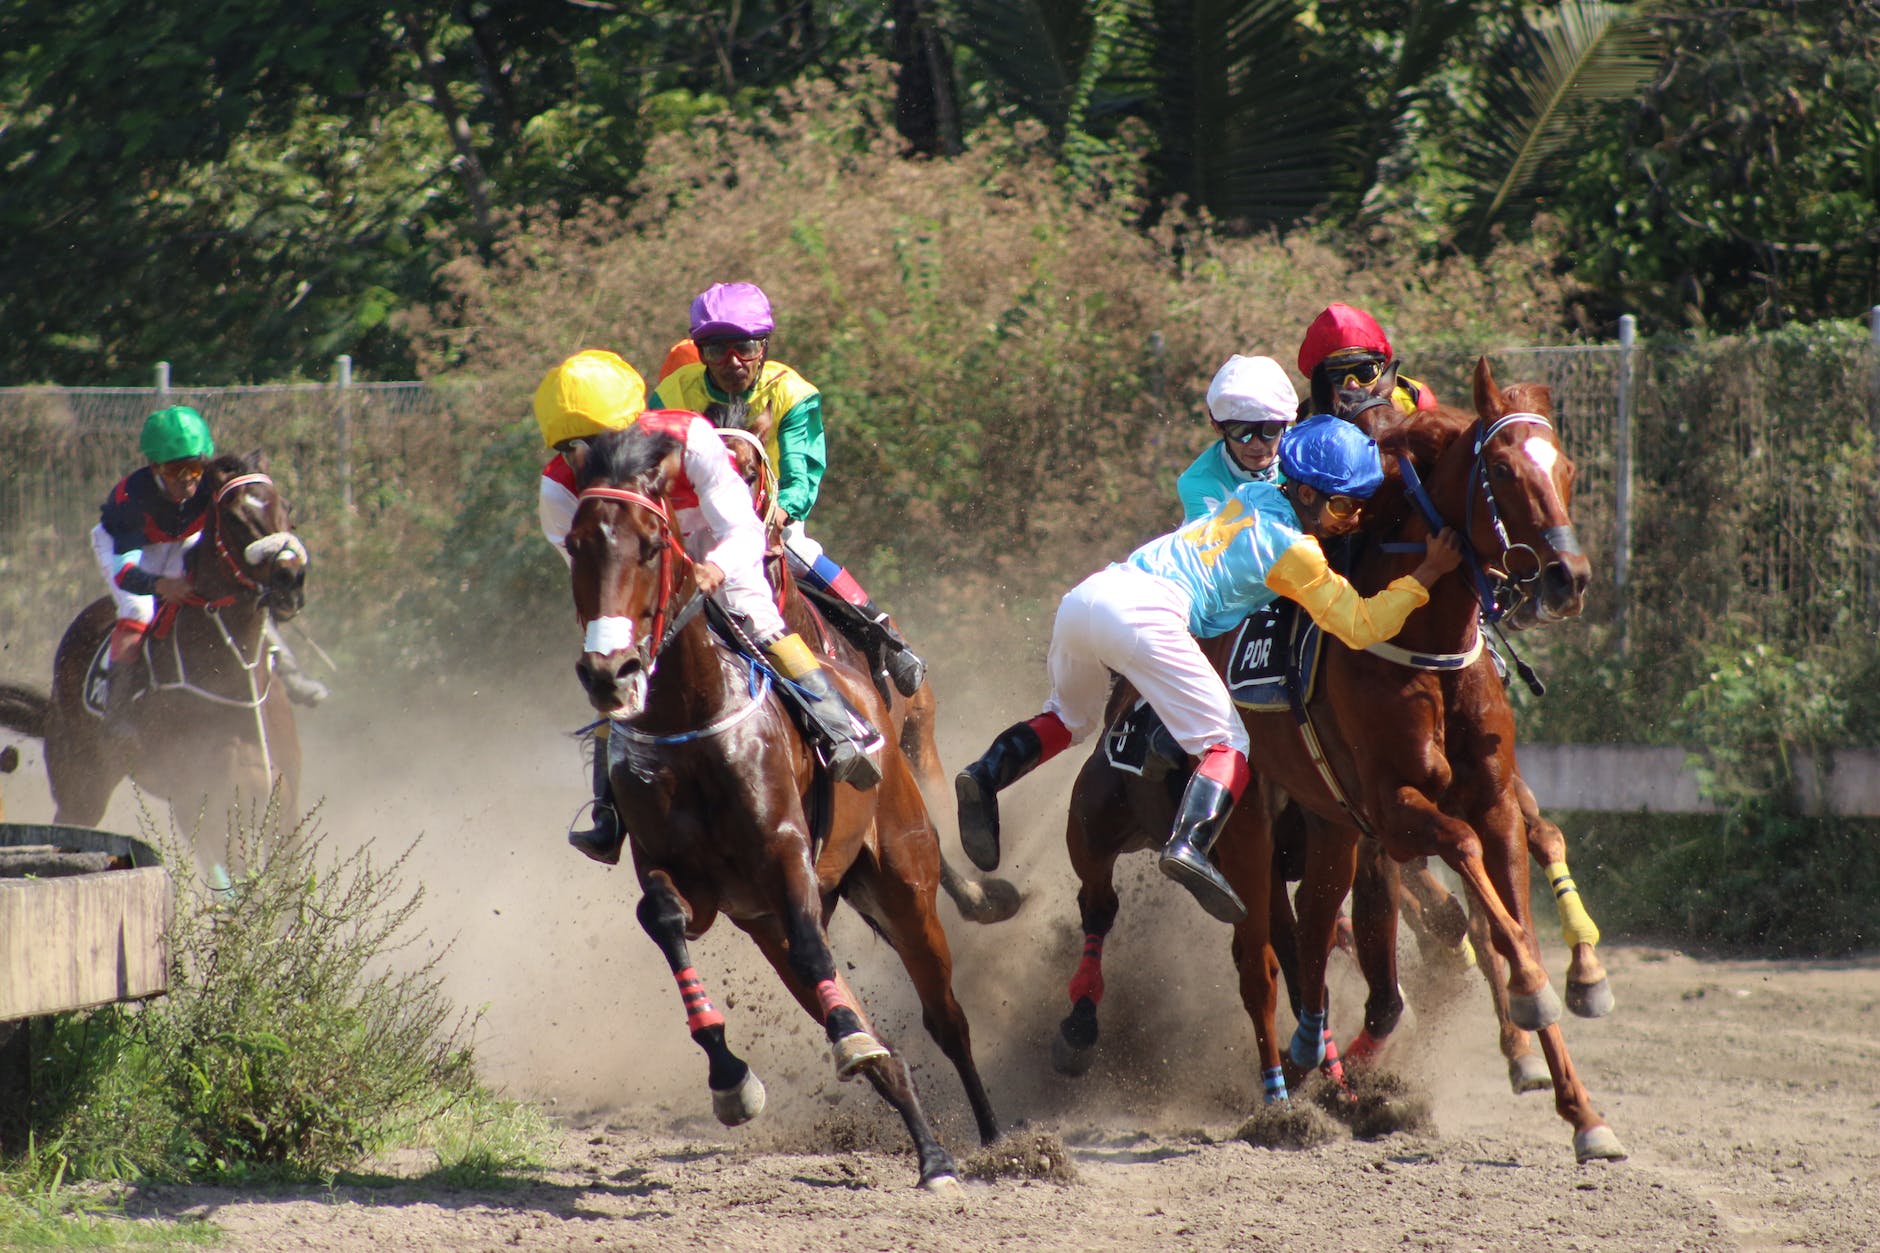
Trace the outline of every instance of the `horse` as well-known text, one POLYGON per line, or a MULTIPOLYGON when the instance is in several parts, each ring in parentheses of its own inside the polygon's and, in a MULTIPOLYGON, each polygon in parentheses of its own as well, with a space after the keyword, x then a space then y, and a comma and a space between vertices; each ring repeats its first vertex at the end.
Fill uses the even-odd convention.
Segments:
MULTIPOLYGON (((767 410, 753 410, 742 400, 712 403, 705 415, 718 428, 739 474, 752 489, 754 509, 765 520, 770 542, 767 566, 774 587, 782 585, 787 564, 781 540, 783 518, 774 507, 777 479, 764 445, 770 419, 767 410)), ((924 681, 912 697, 904 697, 878 666, 873 673, 876 689, 890 707, 892 724, 900 729, 893 738, 913 773, 932 816, 932 798, 952 795, 937 748, 937 700, 930 680, 924 681)), ((1023 903, 1023 895, 1010 881, 996 877, 975 877, 961 872, 942 852, 940 886, 965 920, 990 925, 1013 918, 1023 903)), ((785 611, 796 605, 806 617, 790 623, 800 633, 807 624, 808 607, 801 598, 793 598, 785 611)))
MULTIPOLYGON (((45 741, 45 762, 57 823, 91 827, 101 819, 117 786, 125 777, 169 803, 173 813, 218 812, 239 799, 262 804, 272 795, 284 815, 297 814, 301 753, 295 720, 284 686, 276 683, 266 631, 269 616, 288 620, 304 607, 308 552, 290 527, 288 505, 258 453, 216 456, 207 466, 195 494, 206 506, 204 528, 184 559, 191 595, 179 602, 166 602, 144 641, 139 667, 146 676, 146 688, 127 712, 131 733, 122 747, 105 737, 96 663, 113 632, 117 608, 108 596, 87 605, 71 623, 56 648, 50 696, 17 684, 0 684, 0 725, 45 741)), ((229 867, 228 833, 197 831, 197 856, 205 868, 229 867)))
MULTIPOLYGON (((1296 942, 1301 1020, 1287 1054, 1297 1070, 1325 1061, 1324 976, 1338 906, 1353 886, 1361 831, 1398 862, 1438 854, 1460 875, 1486 925, 1486 940, 1509 962, 1508 1011, 1518 1025, 1540 1033, 1560 1116, 1574 1126, 1578 1160, 1625 1156, 1574 1072, 1557 1023, 1561 1006, 1541 963, 1528 915, 1525 831, 1514 769, 1512 721, 1500 682, 1489 665, 1425 671, 1372 652, 1353 651, 1327 635, 1319 680, 1300 721, 1293 712, 1241 712, 1251 738, 1255 781, 1214 848, 1222 873, 1251 908, 1233 932, 1232 950, 1270 1096, 1287 1094, 1273 1022, 1278 968, 1271 932, 1286 886, 1274 873, 1273 821, 1290 798, 1308 830, 1296 942)), ((1522 404, 1544 404, 1544 390, 1529 384, 1501 392, 1483 360, 1476 370, 1477 415, 1442 409, 1381 421, 1375 434, 1394 460, 1391 480, 1367 506, 1367 527, 1411 545, 1445 522, 1464 536, 1475 558, 1438 582, 1388 651, 1444 658, 1466 656, 1480 637, 1482 609, 1471 572, 1516 561, 1553 618, 1577 615, 1591 571, 1573 538, 1564 489, 1573 471, 1547 417, 1522 404), (1435 517, 1424 517, 1404 485, 1402 466, 1424 466, 1435 517)), ((1146 785, 1109 767, 1101 748, 1084 765, 1073 788, 1065 835, 1085 934, 1083 956, 1069 986, 1073 1006, 1052 1045, 1053 1063, 1065 1074, 1087 1069, 1098 1035, 1102 946, 1120 907, 1113 880, 1114 860, 1124 852, 1161 846, 1173 815, 1173 788, 1168 782, 1146 785)), ((1418 558, 1370 544, 1353 578, 1363 591, 1405 572, 1418 558)), ((1204 653, 1225 674, 1234 636, 1204 641, 1204 653)), ((1382 906, 1354 901, 1354 923, 1382 906)))
MULTIPOLYGON (((956 1165, 927 1122, 905 1063, 881 1038, 835 964, 826 929, 836 904, 845 900, 893 947, 915 985, 927 1029, 959 1073, 983 1142, 996 1140, 999 1128, 971 1052, 968 1022, 951 989, 951 954, 934 902, 940 872, 939 842, 907 763, 899 753, 882 753, 882 780, 868 792, 831 785, 773 689, 767 671, 716 643, 702 615, 694 566, 683 549, 666 495, 682 464, 678 438, 636 427, 595 437, 580 448, 574 462, 578 504, 567 540, 574 603, 589 632, 576 672, 594 708, 610 720, 610 780, 642 893, 636 917, 666 958, 682 995, 690 1034, 706 1055, 713 1112, 724 1125, 739 1126, 762 1113, 762 1082, 727 1045, 724 1016, 712 1005, 689 955, 688 941, 702 936, 721 912, 751 938, 804 1010, 825 1027, 839 1080, 863 1075, 902 1117, 916 1149, 920 1185, 933 1191, 958 1188, 956 1165)), ((890 727, 890 711, 857 653, 832 632, 817 635, 831 680, 876 727, 890 727)))

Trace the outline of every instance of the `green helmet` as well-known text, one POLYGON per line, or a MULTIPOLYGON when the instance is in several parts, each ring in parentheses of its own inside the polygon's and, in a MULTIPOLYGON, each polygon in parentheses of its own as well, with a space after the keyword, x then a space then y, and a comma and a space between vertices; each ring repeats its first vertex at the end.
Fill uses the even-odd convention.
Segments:
POLYGON ((197 411, 190 407, 178 405, 155 411, 145 421, 140 440, 140 449, 151 465, 184 459, 211 457, 215 450, 207 423, 197 411))

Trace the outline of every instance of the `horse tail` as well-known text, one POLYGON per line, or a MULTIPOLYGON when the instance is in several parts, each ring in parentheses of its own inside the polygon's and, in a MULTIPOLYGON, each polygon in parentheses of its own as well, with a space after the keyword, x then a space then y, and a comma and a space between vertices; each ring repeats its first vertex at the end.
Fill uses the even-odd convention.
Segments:
POLYGON ((0 683, 0 726, 33 738, 44 738, 51 707, 49 698, 39 692, 14 684, 0 683))

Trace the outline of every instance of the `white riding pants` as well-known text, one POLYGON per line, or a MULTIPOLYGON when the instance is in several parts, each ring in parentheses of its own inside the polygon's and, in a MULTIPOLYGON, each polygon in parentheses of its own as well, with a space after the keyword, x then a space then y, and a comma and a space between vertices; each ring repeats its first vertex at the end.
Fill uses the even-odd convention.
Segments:
POLYGON ((1190 754, 1197 755, 1218 744, 1228 744, 1245 755, 1249 740, 1224 683, 1206 659, 1188 627, 1190 604, 1187 595, 1171 582, 1131 566, 1118 563, 1090 576, 1064 596, 1056 617, 1047 663, 1053 691, 1044 708, 1060 717, 1076 744, 1100 729, 1112 671, 1130 682, 1158 713, 1173 738, 1190 754))

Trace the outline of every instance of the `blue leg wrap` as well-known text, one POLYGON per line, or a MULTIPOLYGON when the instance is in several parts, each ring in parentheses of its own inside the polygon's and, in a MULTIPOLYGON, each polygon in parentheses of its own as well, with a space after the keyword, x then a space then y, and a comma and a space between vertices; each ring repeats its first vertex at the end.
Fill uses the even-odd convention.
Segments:
POLYGON ((1302 1012, 1289 1050, 1292 1061, 1301 1068, 1309 1070, 1318 1068, 1325 1059, 1324 1035, 1327 1016, 1325 1010, 1302 1012))
POLYGON ((1263 1081, 1265 1100, 1268 1104, 1283 1102, 1289 1099, 1289 1096, 1283 1070, 1279 1065, 1263 1071, 1263 1081))

